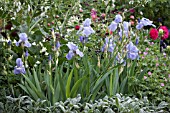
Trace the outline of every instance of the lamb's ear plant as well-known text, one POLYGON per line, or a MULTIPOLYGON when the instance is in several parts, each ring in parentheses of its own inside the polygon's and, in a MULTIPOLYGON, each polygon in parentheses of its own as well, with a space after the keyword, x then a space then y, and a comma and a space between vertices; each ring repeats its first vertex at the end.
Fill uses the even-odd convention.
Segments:
POLYGON ((157 105, 152 104, 148 101, 147 97, 145 97, 141 99, 139 99, 135 97, 127 97, 123 96, 120 94, 116 94, 116 95, 111 97, 107 96, 104 96, 104 97, 93 102, 86 102, 82 103, 82 99, 81 95, 78 95, 74 98, 68 98, 67 100, 63 101, 56 102, 55 104, 51 106, 47 106, 46 103, 48 101, 44 100, 40 100, 40 99, 36 101, 32 100, 29 96, 20 96, 17 98, 16 98, 9 96, 6 97, 6 103, 4 104, 0 102, 0 111, 5 112, 16 113, 23 113, 27 112, 32 113, 43 113, 50 112, 48 113, 59 112, 63 113, 70 112, 81 112, 85 113, 88 112, 92 112, 97 113, 95 112, 102 113, 113 113, 117 112, 124 113, 145 113, 145 112, 149 113, 158 112, 169 113, 168 106, 169 108, 169 104, 163 101, 161 102, 157 105))

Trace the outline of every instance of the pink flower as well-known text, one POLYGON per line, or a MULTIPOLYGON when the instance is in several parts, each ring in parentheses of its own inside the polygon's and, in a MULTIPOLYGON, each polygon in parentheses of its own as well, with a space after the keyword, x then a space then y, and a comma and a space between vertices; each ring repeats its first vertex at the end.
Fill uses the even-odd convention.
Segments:
POLYGON ((106 15, 107 14, 103 13, 100 15, 104 18, 106 15))
POLYGON ((133 27, 134 23, 135 25, 134 21, 130 21, 130 23, 133 27))
POLYGON ((149 70, 148 75, 152 75, 152 74, 149 70))
POLYGON ((168 76, 170 79, 170 74, 168 76))
POLYGON ((145 57, 148 53, 149 52, 147 52, 142 53, 144 54, 145 57))
POLYGON ((150 48, 146 48, 146 51, 150 50, 148 49, 150 48))
POLYGON ((169 36, 169 31, 167 27, 166 26, 162 26, 158 29, 162 29, 164 33, 162 37, 160 38, 163 40, 167 39, 169 36))
POLYGON ((162 88, 164 85, 164 83, 161 83, 162 88))
POLYGON ((146 57, 142 56, 142 60, 143 59, 146 57))
POLYGON ((91 11, 91 16, 93 21, 97 19, 97 11, 93 8, 91 11))
POLYGON ((144 76, 144 79, 147 79, 147 76, 144 76))
POLYGON ((97 15, 91 15, 92 19, 92 20, 96 20, 97 19, 97 15))
POLYGON ((159 65, 159 63, 156 63, 156 67, 160 66, 159 65))
POLYGON ((82 13, 83 11, 84 10, 80 8, 79 11, 80 12, 82 13))
POLYGON ((132 15, 131 14, 130 19, 134 19, 134 16, 132 15))
POLYGON ((153 45, 154 43, 155 42, 150 42, 150 45, 153 45))
POLYGON ((151 29, 149 35, 150 33, 150 38, 153 38, 151 39, 156 40, 158 37, 158 32, 156 28, 153 28, 151 29))

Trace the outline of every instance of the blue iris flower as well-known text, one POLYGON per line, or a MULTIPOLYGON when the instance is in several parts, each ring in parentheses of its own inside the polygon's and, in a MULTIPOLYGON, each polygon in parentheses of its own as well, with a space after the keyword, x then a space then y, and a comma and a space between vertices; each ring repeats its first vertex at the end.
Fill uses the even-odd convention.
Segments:
POLYGON ((84 34, 86 38, 87 37, 92 34, 95 33, 95 32, 91 26, 90 27, 91 23, 91 19, 88 18, 84 20, 86 21, 83 22, 83 27, 81 27, 79 31, 77 33, 78 35, 81 30, 83 34, 83 36, 84 34), (84 31, 82 31, 82 30, 83 30, 84 31))
POLYGON ((111 52, 115 51, 114 50, 115 45, 113 41, 113 38, 110 39, 110 41, 108 37, 106 37, 105 40, 105 42, 101 50, 102 52, 106 51, 111 52))
POLYGON ((25 74, 26 73, 25 68, 21 59, 22 58, 17 58, 16 60, 16 64, 17 64, 14 68, 14 74, 25 74))
POLYGON ((136 29, 140 30, 142 28, 145 26, 149 26, 147 25, 151 26, 156 27, 153 23, 152 25, 153 22, 146 18, 142 18, 138 24, 136 25, 136 29))
POLYGON ((56 49, 58 50, 59 49, 61 45, 59 41, 57 41, 56 44, 56 49))
POLYGON ((138 52, 139 51, 137 47, 131 42, 126 46, 127 52, 127 58, 132 59, 130 60, 134 60, 138 58, 139 57, 138 52))
POLYGON ((51 53, 48 57, 48 60, 51 61, 52 59, 51 53))
POLYGON ((117 29, 117 23, 113 21, 108 27, 109 30, 113 32, 117 29))
POLYGON ((88 37, 82 36, 79 37, 81 43, 86 43, 88 41, 88 37))
POLYGON ((28 41, 28 38, 26 33, 21 33, 19 34, 19 38, 20 38, 18 42, 16 42, 16 46, 19 46, 20 43, 24 43, 24 46, 27 47, 31 47, 31 45, 28 41))
POLYGON ((136 45, 140 44, 139 43, 139 37, 137 37, 136 40, 136 45))
POLYGON ((66 56, 67 59, 69 60, 73 59, 71 58, 76 55, 76 54, 80 56, 81 57, 85 56, 84 55, 78 48, 78 46, 77 46, 72 42, 68 42, 68 44, 66 44, 70 50, 69 51, 69 52, 66 56))
POLYGON ((122 16, 119 14, 115 16, 115 20, 113 20, 117 23, 123 22, 122 21, 122 16))
POLYGON ((83 27, 90 27, 91 23, 91 19, 88 18, 84 20, 86 21, 83 22, 83 27))
MULTIPOLYGON (((129 34, 127 30, 126 32, 124 29, 123 33, 123 35, 124 33, 127 38, 129 34)), ((120 37, 121 39, 122 37, 122 31, 121 29, 118 33, 120 37)))
POLYGON ((129 22, 124 21, 123 24, 124 31, 129 31, 129 22))
POLYGON ((25 57, 28 57, 29 55, 28 50, 26 50, 25 55, 25 57))

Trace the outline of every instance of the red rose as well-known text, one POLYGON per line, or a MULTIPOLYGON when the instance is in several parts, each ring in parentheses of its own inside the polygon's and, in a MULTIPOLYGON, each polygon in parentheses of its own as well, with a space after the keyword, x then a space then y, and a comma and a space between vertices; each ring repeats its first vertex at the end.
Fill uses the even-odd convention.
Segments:
POLYGON ((150 33, 150 38, 153 38, 151 39, 156 40, 158 37, 158 33, 157 29, 153 28, 151 29, 149 35, 150 33))
POLYGON ((79 24, 78 26, 77 24, 75 27, 76 30, 79 30, 80 28, 79 24))
POLYGON ((163 40, 167 39, 169 36, 169 32, 166 26, 162 26, 158 29, 162 29, 164 32, 162 37, 160 38, 163 40))

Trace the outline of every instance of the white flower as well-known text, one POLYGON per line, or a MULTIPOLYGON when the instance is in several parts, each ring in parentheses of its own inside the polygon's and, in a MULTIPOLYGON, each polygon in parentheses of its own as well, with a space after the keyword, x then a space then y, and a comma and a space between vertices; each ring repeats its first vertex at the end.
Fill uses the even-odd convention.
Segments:
POLYGON ((33 42, 32 45, 36 45, 36 42, 33 42))
POLYGON ((42 62, 38 61, 37 60, 36 64, 40 64, 42 62))
POLYGON ((40 49, 40 53, 46 52, 47 49, 45 48, 47 47, 43 47, 41 51, 40 49))

